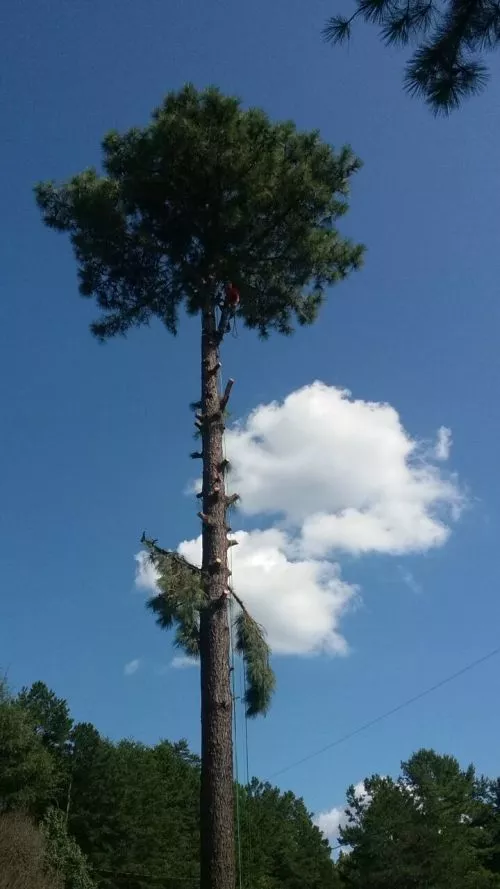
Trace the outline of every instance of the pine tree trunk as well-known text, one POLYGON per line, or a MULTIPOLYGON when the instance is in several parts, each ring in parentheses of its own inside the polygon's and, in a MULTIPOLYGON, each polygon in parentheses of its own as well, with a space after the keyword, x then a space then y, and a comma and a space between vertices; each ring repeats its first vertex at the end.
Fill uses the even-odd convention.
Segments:
POLYGON ((201 838, 201 889, 235 889, 235 880, 232 721, 232 704, 230 686, 228 601, 226 593, 228 584, 226 509, 223 458, 223 440, 224 420, 221 414, 217 370, 219 351, 214 307, 212 301, 202 314, 202 367, 203 513, 206 518, 203 525, 203 570, 205 589, 209 604, 201 613, 200 635, 202 752, 200 816, 201 838))

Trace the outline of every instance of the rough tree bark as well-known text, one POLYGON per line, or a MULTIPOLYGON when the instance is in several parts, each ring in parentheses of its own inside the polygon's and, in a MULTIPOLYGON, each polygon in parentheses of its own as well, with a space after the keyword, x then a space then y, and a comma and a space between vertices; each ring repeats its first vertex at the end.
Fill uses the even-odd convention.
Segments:
POLYGON ((203 513, 203 554, 202 569, 208 606, 200 613, 201 700, 202 748, 200 816, 201 830, 201 889, 235 889, 233 758, 232 737, 232 705, 230 685, 230 646, 227 590, 229 578, 227 559, 228 548, 226 519, 227 505, 225 490, 223 442, 224 420, 218 386, 219 352, 219 337, 216 323, 214 298, 211 294, 202 314, 201 430, 203 446, 203 486, 202 491, 203 513))

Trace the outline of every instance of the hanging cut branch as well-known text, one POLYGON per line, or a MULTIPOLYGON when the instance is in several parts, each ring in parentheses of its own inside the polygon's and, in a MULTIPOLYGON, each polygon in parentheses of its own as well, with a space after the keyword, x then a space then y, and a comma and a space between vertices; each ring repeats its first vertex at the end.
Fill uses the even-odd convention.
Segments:
POLYGON ((156 539, 151 539, 146 537, 145 532, 143 532, 140 542, 148 548, 150 556, 158 570, 161 570, 164 565, 163 558, 167 563, 171 562, 179 567, 179 570, 184 570, 194 575, 201 576, 201 568, 191 563, 181 555, 174 551, 164 549, 158 546, 156 539))
MULTIPOLYGON (((148 539, 144 533, 140 541, 148 548, 150 556, 159 574, 158 585, 160 592, 148 600, 147 606, 155 614, 157 624, 164 629, 176 627, 175 644, 187 654, 195 657, 199 655, 199 615, 202 608, 206 607, 207 602, 204 591, 202 571, 179 554, 159 547, 156 540, 148 539)), ((236 638, 236 649, 245 662, 247 681, 245 700, 247 716, 252 717, 267 713, 275 686, 275 678, 270 663, 270 649, 266 641, 264 630, 249 613, 243 601, 230 586, 227 591, 239 606, 240 612, 235 620, 236 638)), ((223 565, 219 559, 210 566, 213 573, 219 571, 223 565)), ((234 545, 238 541, 229 541, 229 545, 234 545)))
POLYGON ((163 629, 171 629, 176 626, 175 644, 191 656, 197 656, 199 652, 199 615, 206 602, 200 569, 189 562, 182 556, 177 553, 158 547, 156 540, 147 539, 144 533, 140 541, 148 548, 150 558, 158 573, 158 581, 159 593, 148 600, 147 607, 155 614, 157 624, 163 629))
POLYGON ((245 693, 246 715, 252 717, 266 713, 269 708, 275 687, 275 677, 270 664, 270 649, 266 641, 264 629, 251 617, 241 601, 235 596, 236 600, 242 609, 236 619, 236 649, 243 658, 246 667, 247 685, 245 693))

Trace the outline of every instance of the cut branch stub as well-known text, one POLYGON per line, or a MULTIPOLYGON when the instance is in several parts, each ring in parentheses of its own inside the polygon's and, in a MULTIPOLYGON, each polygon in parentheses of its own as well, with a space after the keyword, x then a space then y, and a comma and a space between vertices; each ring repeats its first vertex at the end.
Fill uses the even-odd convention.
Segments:
POLYGON ((210 375, 216 374, 221 368, 221 362, 217 361, 213 366, 207 369, 207 373, 210 375))
POLYGON ((227 383, 225 389, 224 393, 220 401, 220 408, 222 413, 224 412, 227 406, 233 385, 234 385, 234 379, 230 378, 227 383))
POLYGON ((240 498, 239 494, 235 493, 226 497, 226 503, 227 507, 230 507, 235 505, 240 499, 240 498))
POLYGON ((193 459, 203 459, 203 453, 200 451, 194 451, 190 453, 190 458, 193 459))

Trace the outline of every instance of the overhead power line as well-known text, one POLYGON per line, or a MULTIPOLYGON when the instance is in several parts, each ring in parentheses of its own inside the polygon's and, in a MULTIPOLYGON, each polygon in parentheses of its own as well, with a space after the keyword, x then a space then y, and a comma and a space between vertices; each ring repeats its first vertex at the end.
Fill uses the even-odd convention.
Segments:
POLYGON ((321 748, 306 755, 271 774, 270 779, 279 776, 303 764, 344 743, 372 727, 415 703, 489 660, 500 654, 500 645, 490 652, 475 660, 429 687, 395 706, 349 732, 337 738, 330 743, 321 748))

